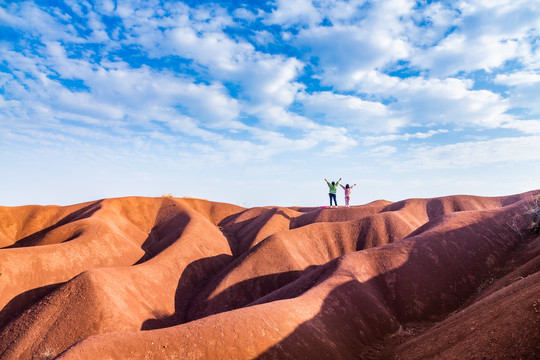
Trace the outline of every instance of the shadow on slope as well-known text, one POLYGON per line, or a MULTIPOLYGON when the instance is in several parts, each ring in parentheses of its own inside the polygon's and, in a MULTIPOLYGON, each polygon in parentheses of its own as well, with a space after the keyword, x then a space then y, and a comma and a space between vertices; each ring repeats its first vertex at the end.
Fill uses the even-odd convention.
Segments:
MULTIPOLYGON (((167 199, 156 212, 153 229, 145 242, 146 254, 138 265, 101 268, 94 268, 81 273, 39 301, 30 306, 26 312, 6 325, 0 335, 0 357, 8 359, 23 358, 46 351, 59 353, 74 343, 91 335, 119 331, 128 331, 174 325, 182 321, 184 310, 194 294, 194 289, 224 267, 232 260, 226 240, 213 224, 205 217, 182 203, 167 199)), ((146 216, 144 221, 153 220, 146 216)))
POLYGON ((295 211, 286 208, 272 207, 258 207, 245 210, 238 214, 234 214, 226 218, 219 223, 219 227, 228 240, 234 257, 237 258, 266 238, 278 232, 290 229, 290 223, 294 216, 295 211))
POLYGON ((323 265, 284 287, 265 297, 266 302, 210 316, 181 325, 152 331, 109 334, 91 337, 71 347, 59 359, 77 359, 84 355, 96 358, 121 358, 135 354, 160 359, 175 357, 184 358, 196 355, 205 358, 280 358, 319 359, 330 358, 354 359, 374 356, 372 345, 385 335, 397 331, 402 324, 421 321, 438 321, 461 306, 492 273, 509 259, 522 239, 505 224, 506 219, 519 209, 515 208, 496 211, 488 210, 484 217, 471 217, 472 224, 463 225, 471 213, 457 213, 446 219, 456 226, 445 226, 442 233, 432 229, 407 240, 379 247, 348 254, 323 265))
POLYGON ((145 320, 141 326, 141 330, 149 330, 163 328, 181 324, 185 322, 187 318, 187 311, 192 300, 195 295, 204 284, 220 269, 231 261, 231 256, 223 254, 215 256, 201 259, 195 261, 188 265, 182 273, 175 292, 175 314, 165 317, 160 317, 160 314, 155 314, 155 317, 145 320))
POLYGON ((388 337, 376 347, 381 350, 376 359, 404 359, 435 358, 456 359, 471 358, 471 348, 475 358, 488 359, 537 359, 540 354, 540 301, 537 296, 540 292, 540 236, 516 252, 505 266, 486 279, 460 309, 440 322, 423 324, 419 326, 409 326, 388 337))
MULTIPOLYGON (((189 319, 193 320, 217 313, 242 307, 295 280, 312 269, 345 254, 398 241, 405 237, 420 224, 412 215, 397 212, 389 212, 365 216, 361 216, 356 220, 337 222, 318 222, 271 235, 244 253, 211 280, 200 290, 190 310, 189 319), (253 282, 253 278, 271 280, 264 281, 265 287, 262 291, 262 282, 253 282), (289 274, 282 277, 278 274, 289 274)), ((328 213, 337 213, 337 210, 322 210, 328 213)), ((344 217, 351 218, 352 214, 344 217)), ((350 209, 344 209, 346 213, 350 209)))
POLYGON ((2 333, 4 326, 21 314, 29 306, 39 301, 64 283, 59 283, 55 284, 52 284, 36 288, 22 293, 16 296, 7 303, 0 311, 0 333, 2 333))
MULTIPOLYGON (((380 350, 371 346, 406 323, 440 321, 457 309, 503 264, 507 262, 521 243, 521 238, 506 226, 500 213, 476 223, 457 228, 434 238, 425 233, 415 238, 386 246, 386 251, 412 244, 406 262, 398 267, 375 276, 366 281, 351 280, 333 289, 325 299, 322 307, 316 316, 298 326, 292 333, 256 358, 261 359, 271 359, 283 357, 302 359, 316 358, 320 359, 423 358, 436 357, 440 352, 424 353, 422 349, 428 345, 444 352, 446 342, 436 341, 431 338, 420 345, 414 342, 408 347, 399 348, 397 352, 386 351, 384 356, 380 357, 380 350), (400 355, 404 349, 416 355, 412 356, 400 355)), ((534 301, 535 290, 528 289, 526 296, 516 296, 514 291, 509 291, 500 299, 496 317, 490 309, 493 303, 479 304, 482 314, 474 323, 482 323, 485 328, 461 330, 465 335, 459 338, 451 336, 454 341, 466 343, 454 355, 450 350, 444 358, 464 358, 471 354, 482 354, 486 341, 473 342, 464 340, 469 336, 479 336, 478 331, 487 331, 481 335, 486 339, 493 328, 501 327, 518 314, 528 313, 530 320, 533 309, 528 308, 534 301), (503 304, 513 304, 514 311, 510 314, 505 313, 503 304), (529 299, 520 303, 512 303, 519 298, 529 299)), ((513 353, 528 359, 537 352, 538 334, 530 324, 522 327, 514 326, 512 332, 505 331, 507 338, 500 340, 501 344, 488 343, 497 350, 488 352, 493 358, 506 359, 509 348, 513 353), (521 338, 517 351, 508 338, 521 338)), ((358 279, 358 269, 363 267, 361 253, 376 252, 384 249, 380 248, 347 255, 341 260, 344 265, 337 264, 332 276, 340 275, 358 279)), ((269 297, 264 301, 272 301, 306 295, 294 292, 293 287, 306 288, 300 284, 305 280, 300 279, 297 284, 290 284, 288 293, 269 297)), ((445 338, 443 329, 438 336, 445 338)), ((538 316, 532 323, 539 323, 538 316)))
MULTIPOLYGON (((26 247, 42 245, 47 245, 55 242, 50 242, 44 241, 48 234, 54 230, 73 222, 91 217, 95 212, 101 209, 101 203, 103 200, 95 201, 89 205, 69 214, 56 223, 42 230, 18 240, 13 244, 3 249, 26 247)), ((81 234, 76 234, 62 241, 63 242, 72 240, 78 237, 81 234)))
POLYGON ((145 254, 139 259, 135 265, 143 263, 154 257, 161 252, 170 246, 181 237, 183 232, 191 219, 188 213, 176 209, 177 204, 172 200, 164 199, 158 211, 152 228, 146 240, 142 243, 141 247, 145 254))

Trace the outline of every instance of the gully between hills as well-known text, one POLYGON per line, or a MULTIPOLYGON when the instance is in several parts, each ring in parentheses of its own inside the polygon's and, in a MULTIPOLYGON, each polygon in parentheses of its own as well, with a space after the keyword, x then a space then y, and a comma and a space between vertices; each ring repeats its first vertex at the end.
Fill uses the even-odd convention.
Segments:
POLYGON ((540 238, 538 234, 539 190, 522 194, 500 197, 452 196, 428 199, 410 199, 398 202, 376 201, 365 205, 339 209, 263 207, 248 209, 229 204, 173 197, 108 199, 70 206, 40 206, 0 207, 0 359, 433 359, 539 359, 540 353, 540 238))

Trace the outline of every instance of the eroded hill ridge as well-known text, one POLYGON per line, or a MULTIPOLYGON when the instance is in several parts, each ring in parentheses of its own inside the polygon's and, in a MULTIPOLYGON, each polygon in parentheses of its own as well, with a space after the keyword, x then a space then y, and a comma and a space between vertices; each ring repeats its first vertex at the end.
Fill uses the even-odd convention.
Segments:
POLYGON ((337 209, 268 207, 248 208, 203 200, 169 197, 107 199, 69 206, 0 207, 0 359, 324 359, 466 359, 537 359, 540 355, 540 236, 532 228, 540 190, 511 196, 485 197, 463 195, 426 199, 409 199, 393 203, 382 200, 363 205, 337 209))

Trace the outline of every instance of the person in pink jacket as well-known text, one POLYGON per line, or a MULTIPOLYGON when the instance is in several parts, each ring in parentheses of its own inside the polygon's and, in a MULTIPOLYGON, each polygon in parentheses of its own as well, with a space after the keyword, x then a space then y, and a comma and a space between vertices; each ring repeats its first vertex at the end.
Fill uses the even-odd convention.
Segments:
POLYGON ((351 191, 354 186, 356 186, 356 184, 349 186, 349 184, 346 184, 345 188, 344 186, 340 184, 340 186, 344 189, 345 193, 345 206, 348 207, 349 207, 350 197, 351 191))

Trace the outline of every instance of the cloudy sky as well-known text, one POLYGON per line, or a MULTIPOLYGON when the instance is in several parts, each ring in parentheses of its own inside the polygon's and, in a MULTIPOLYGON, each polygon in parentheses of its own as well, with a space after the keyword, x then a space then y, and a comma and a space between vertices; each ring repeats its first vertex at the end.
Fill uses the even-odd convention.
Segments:
POLYGON ((506 195, 540 188, 540 4, 537 0, 383 1, 344 0, 192 1, 123 0, 0 0, 0 205, 67 204, 118 196, 190 196, 248 206, 273 205, 320 206, 328 201, 324 178, 359 184, 352 194, 352 202, 358 204, 380 199, 395 201, 413 197, 430 197, 454 194, 506 195))

